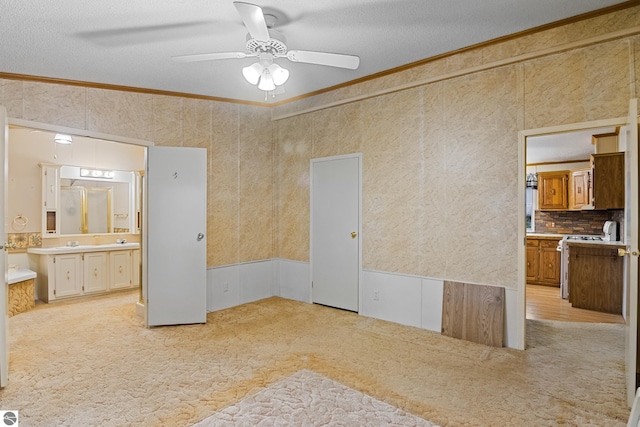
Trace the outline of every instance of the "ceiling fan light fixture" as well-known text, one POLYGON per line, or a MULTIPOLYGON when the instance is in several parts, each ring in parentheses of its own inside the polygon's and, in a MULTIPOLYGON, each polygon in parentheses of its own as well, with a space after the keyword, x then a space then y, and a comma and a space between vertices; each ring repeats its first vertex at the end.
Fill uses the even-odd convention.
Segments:
POLYGON ((250 84, 254 85, 258 84, 258 82, 262 73, 263 69, 262 65, 257 62, 250 66, 244 67, 242 71, 244 77, 250 84))
POLYGON ((271 91, 275 90, 276 86, 274 82, 273 76, 269 73, 269 71, 266 67, 260 77, 260 80, 258 86, 259 89, 265 91, 271 91))
POLYGON ((288 80, 289 76, 289 71, 286 69, 281 67, 277 64, 273 63, 268 68, 269 72, 273 78, 274 83, 277 87, 283 84, 288 80))

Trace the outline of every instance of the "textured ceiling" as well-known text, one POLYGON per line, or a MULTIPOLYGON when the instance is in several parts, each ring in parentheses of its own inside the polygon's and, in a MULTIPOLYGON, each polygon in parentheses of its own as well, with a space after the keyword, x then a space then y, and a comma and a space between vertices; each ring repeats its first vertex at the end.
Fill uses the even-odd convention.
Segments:
MULTIPOLYGON (((194 63, 179 63, 171 60, 171 56, 214 52, 245 51, 246 30, 231 0, 58 0, 2 0, 0 14, 0 72, 183 93, 253 102, 264 102, 264 93, 242 79, 241 68, 255 62, 255 58, 233 59, 194 63)), ((624 2, 617 0, 473 0, 325 0, 321 1, 268 0, 253 2, 278 18, 275 27, 286 37, 288 49, 310 50, 358 55, 362 61, 357 71, 278 60, 280 65, 290 70, 291 75, 283 93, 277 95, 276 101, 282 101, 472 45, 624 2)))

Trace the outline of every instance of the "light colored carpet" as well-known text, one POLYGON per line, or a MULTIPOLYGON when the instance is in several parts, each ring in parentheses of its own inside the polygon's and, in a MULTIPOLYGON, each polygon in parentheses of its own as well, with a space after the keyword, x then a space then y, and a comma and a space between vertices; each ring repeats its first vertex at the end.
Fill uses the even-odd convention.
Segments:
POLYGON ((9 319, 10 343, 10 381, 8 387, 0 391, 0 409, 20 410, 21 426, 71 425, 76 426, 190 426, 226 409, 302 370, 308 370, 408 413, 442 426, 624 426, 629 410, 626 406, 624 378, 624 333, 622 325, 527 321, 528 351, 493 348, 449 338, 436 333, 377 320, 334 309, 274 297, 208 315, 208 324, 144 329, 135 311, 136 292, 74 302, 46 305, 9 319))
POLYGON ((249 427, 258 426, 403 426, 424 427, 438 427, 433 424, 393 406, 349 388, 337 382, 308 370, 302 370, 277 382, 229 407, 194 425, 194 427, 243 426, 249 427))

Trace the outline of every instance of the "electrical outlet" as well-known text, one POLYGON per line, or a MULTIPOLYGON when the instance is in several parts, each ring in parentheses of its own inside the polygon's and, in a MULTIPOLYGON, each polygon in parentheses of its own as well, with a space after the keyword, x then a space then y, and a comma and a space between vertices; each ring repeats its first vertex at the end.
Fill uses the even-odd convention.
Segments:
POLYGON ((228 282, 224 282, 223 290, 224 292, 228 292, 229 290, 229 286, 228 282))
POLYGON ((373 300, 378 301, 379 301, 379 291, 375 290, 373 293, 373 300))

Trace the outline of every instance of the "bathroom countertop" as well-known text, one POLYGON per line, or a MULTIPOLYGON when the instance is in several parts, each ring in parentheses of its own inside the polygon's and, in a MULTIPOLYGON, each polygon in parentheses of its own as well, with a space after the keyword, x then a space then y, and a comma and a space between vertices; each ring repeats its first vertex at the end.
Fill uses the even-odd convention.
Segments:
POLYGON ((96 245, 63 246, 47 248, 30 248, 26 251, 29 253, 44 255, 53 255, 71 253, 96 252, 105 251, 123 250, 138 249, 141 245, 135 241, 130 243, 119 243, 96 245))
POLYGON ((26 269, 19 269, 15 270, 13 269, 9 269, 8 274, 8 284, 12 284, 36 278, 37 276, 36 272, 26 269))

